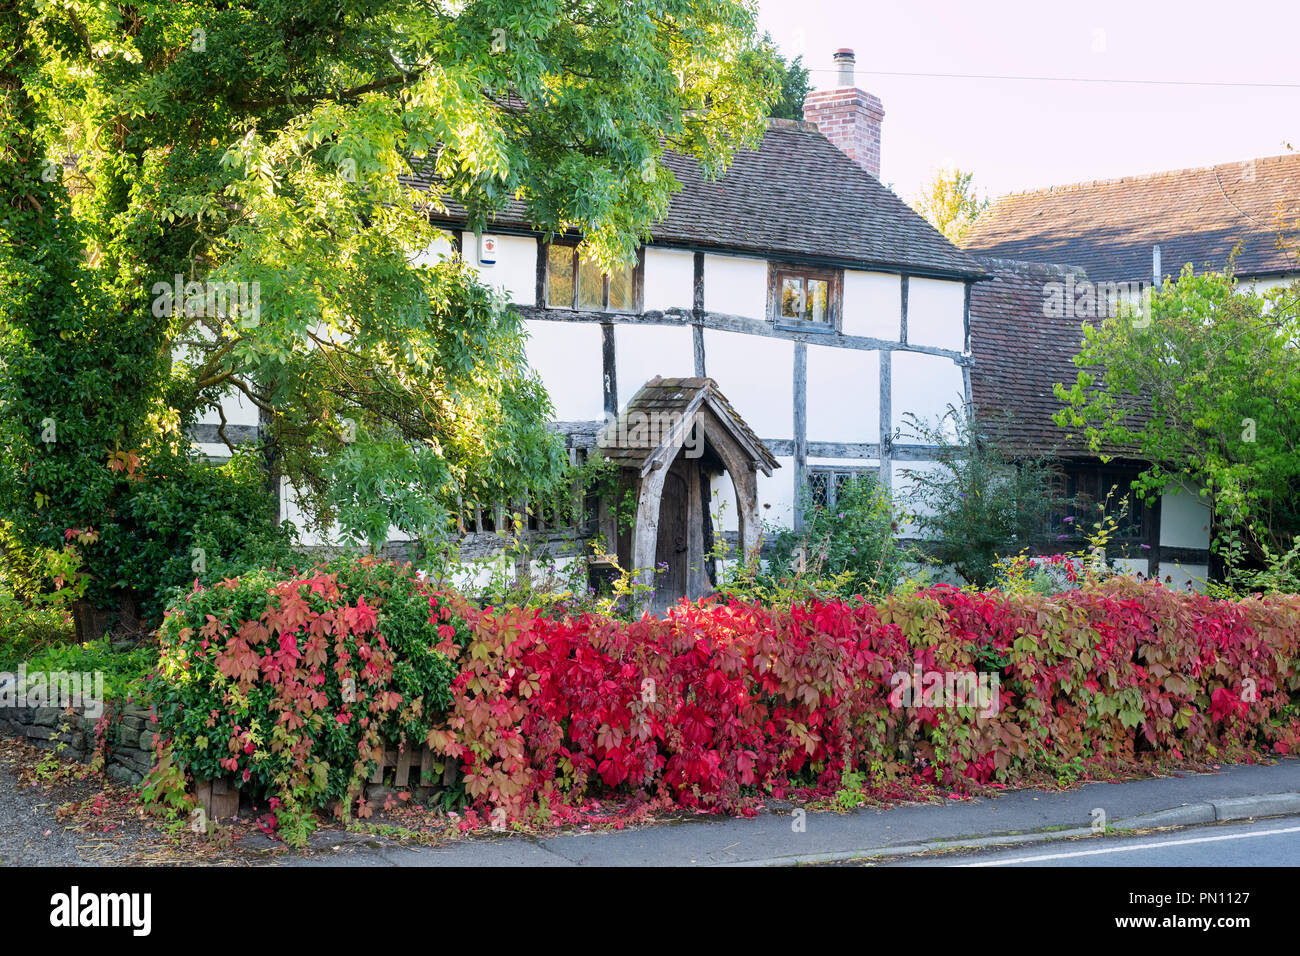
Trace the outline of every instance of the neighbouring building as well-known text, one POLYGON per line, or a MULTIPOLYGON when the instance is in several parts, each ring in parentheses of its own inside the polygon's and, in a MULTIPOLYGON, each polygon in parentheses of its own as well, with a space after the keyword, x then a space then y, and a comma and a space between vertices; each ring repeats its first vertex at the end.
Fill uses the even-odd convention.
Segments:
MULTIPOLYGON (((972 394, 976 409, 1000 428, 1017 451, 1035 455, 1052 452, 1060 463, 1064 494, 1089 502, 1102 501, 1113 486, 1122 494, 1147 465, 1124 448, 1106 448, 1106 464, 1052 422, 1061 405, 1052 392, 1054 383, 1074 383, 1078 370, 1071 362, 1081 343, 1081 325, 1104 315, 1114 297, 1134 299, 1143 287, 1178 275, 1188 262, 1198 271, 1223 271, 1231 266, 1241 283, 1261 291, 1300 279, 1295 252, 1277 241, 1300 218, 1300 153, 1224 165, 1048 188, 1005 196, 977 220, 961 246, 978 257, 992 278, 975 286, 971 309, 972 343, 972 394)), ((1145 504, 1131 495, 1128 515, 1114 549, 1131 569, 1184 587, 1218 571, 1210 550, 1211 521, 1207 502, 1192 489, 1183 488, 1145 504)), ((1059 515, 1044 532, 1044 550, 1078 548, 1080 521, 1064 523, 1059 515)))

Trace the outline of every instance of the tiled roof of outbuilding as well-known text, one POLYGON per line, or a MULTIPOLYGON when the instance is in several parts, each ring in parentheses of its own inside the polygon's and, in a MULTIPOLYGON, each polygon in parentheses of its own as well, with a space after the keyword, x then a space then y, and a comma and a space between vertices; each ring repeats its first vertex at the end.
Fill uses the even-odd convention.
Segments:
MULTIPOLYGON (((1093 457, 1082 438, 1055 424, 1052 416, 1063 407, 1052 389, 1056 383, 1073 385, 1079 371, 1072 361, 1083 341, 1080 318, 1053 316, 1045 306, 1049 283, 1064 282, 1071 271, 1082 280, 1082 271, 1064 266, 995 259, 980 259, 993 278, 974 285, 971 298, 972 398, 979 418, 1014 451, 1032 455, 1055 454, 1061 457, 1093 457)), ((1123 458, 1127 449, 1109 446, 1103 451, 1123 458)))
POLYGON ((1045 263, 1068 263, 1085 268, 1091 281, 1146 281, 1152 278, 1152 246, 1161 245, 1162 273, 1176 275, 1189 261, 1197 271, 1224 269, 1234 249, 1240 246, 1234 269, 1240 276, 1264 276, 1300 270, 1295 251, 1277 247, 1279 232, 1294 232, 1300 213, 1300 152, 1238 163, 1054 187, 1004 196, 977 219, 961 246, 976 255, 1045 263))

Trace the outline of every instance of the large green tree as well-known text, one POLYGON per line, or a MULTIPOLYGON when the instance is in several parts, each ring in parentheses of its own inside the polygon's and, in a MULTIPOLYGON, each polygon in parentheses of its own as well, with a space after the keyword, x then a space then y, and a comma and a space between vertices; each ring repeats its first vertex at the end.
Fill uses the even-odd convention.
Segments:
POLYGON ((989 198, 979 196, 975 186, 973 173, 954 168, 939 169, 911 205, 952 243, 959 243, 979 216, 989 205, 989 198))
MULTIPOLYGON (((540 230, 581 233, 591 255, 607 264, 630 259, 677 186, 661 157, 667 148, 694 157, 710 174, 720 172, 738 147, 754 142, 780 86, 779 58, 756 34, 754 7, 744 0, 468 0, 456 3, 361 0, 162 3, 1 0, 4 216, 0 221, 3 429, 7 448, 0 478, 0 507, 19 540, 55 548, 67 529, 112 524, 146 486, 168 483, 185 471, 185 429, 233 389, 262 412, 264 478, 292 480, 313 519, 375 544, 391 524, 417 536, 445 532, 455 501, 507 499, 558 480, 563 461, 546 425, 550 401, 524 362, 522 327, 503 299, 457 259, 420 260, 437 236, 427 213, 454 203, 480 229, 511 199, 524 200, 540 230), (46 420, 56 423, 57 443, 43 438, 46 420)), ((123 527, 120 554, 139 528, 123 527)))
POLYGON ((1133 448, 1140 457, 1153 463, 1135 486, 1150 496, 1180 483, 1203 488, 1220 528, 1241 532, 1256 557, 1286 551, 1300 530, 1300 357, 1300 284, 1259 295, 1240 287, 1230 274, 1196 274, 1187 266, 1176 281, 1167 281, 1142 310, 1123 309, 1117 317, 1082 327, 1082 346, 1074 362, 1080 369, 1075 383, 1055 387, 1065 405, 1056 422, 1083 435, 1095 451, 1115 446, 1133 448))
MULTIPOLYGON (((780 90, 779 96, 771 108, 770 114, 773 118, 793 120, 804 120, 803 104, 813 87, 809 69, 804 65, 802 54, 790 60, 781 59, 780 90)), ((765 41, 770 45, 770 36, 765 35, 765 41)))

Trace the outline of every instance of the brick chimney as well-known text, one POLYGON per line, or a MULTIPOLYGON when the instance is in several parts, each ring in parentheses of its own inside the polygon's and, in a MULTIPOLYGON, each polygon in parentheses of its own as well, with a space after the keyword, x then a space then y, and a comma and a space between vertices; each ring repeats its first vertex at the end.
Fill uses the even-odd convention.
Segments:
POLYGON ((852 49, 840 49, 833 55, 837 76, 835 89, 811 92, 804 101, 804 118, 815 125, 831 142, 868 173, 879 180, 881 149, 881 127, 884 114, 882 103, 878 98, 857 87, 854 73, 855 59, 852 49))

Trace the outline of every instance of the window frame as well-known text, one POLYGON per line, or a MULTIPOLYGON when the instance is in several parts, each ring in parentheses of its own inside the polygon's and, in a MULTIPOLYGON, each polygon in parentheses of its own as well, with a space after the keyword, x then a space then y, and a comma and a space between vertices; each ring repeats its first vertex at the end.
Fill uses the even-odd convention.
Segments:
POLYGON ((539 254, 542 262, 539 307, 546 309, 620 315, 638 314, 643 311, 645 247, 638 249, 636 262, 632 267, 632 304, 630 308, 624 309, 610 307, 610 274, 602 272, 602 307, 578 306, 581 256, 577 242, 557 242, 544 242, 539 245, 539 254), (572 294, 569 304, 555 304, 550 301, 550 258, 552 249, 570 249, 572 294))
MULTIPOLYGON (((1132 484, 1143 471, 1143 466, 1124 464, 1102 464, 1066 461, 1056 464, 1058 500, 1069 500, 1085 494, 1091 499, 1086 504, 1100 503, 1109 487, 1117 487, 1118 495, 1115 505, 1124 497, 1130 497, 1130 509, 1123 533, 1118 534, 1111 540, 1118 548, 1146 544, 1153 546, 1157 531, 1159 500, 1145 503, 1132 489, 1132 484), (1135 507, 1141 513, 1134 515, 1135 507)), ((1041 534, 1044 544, 1050 547, 1076 546, 1086 542, 1086 537, 1095 519, 1091 508, 1085 514, 1077 506, 1073 508, 1054 507, 1041 534)))
POLYGON ((842 325, 843 270, 807 266, 768 260, 767 316, 775 327, 792 330, 831 333, 840 333, 842 325), (782 315, 780 311, 780 293, 782 281, 786 277, 797 277, 805 283, 805 296, 807 279, 821 280, 827 282, 827 299, 828 321, 820 322, 805 318, 795 318, 782 315))
POLYGON ((847 480, 862 477, 867 477, 878 483, 880 482, 880 465, 834 465, 819 464, 806 466, 805 478, 811 498, 815 499, 817 493, 813 488, 813 475, 826 476, 825 502, 819 505, 815 500, 811 503, 814 509, 824 509, 829 512, 837 508, 838 486, 838 479, 843 478, 847 480))

